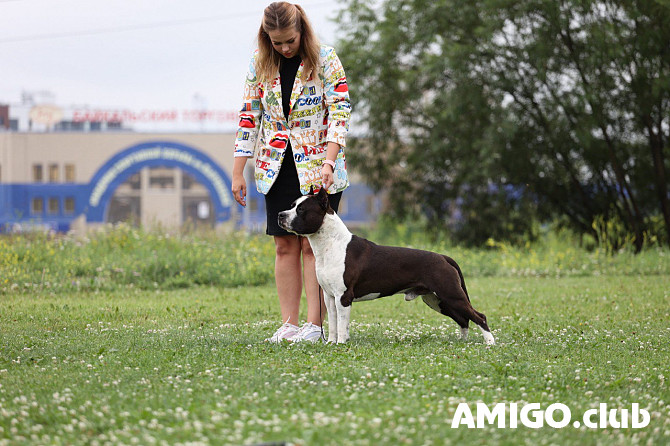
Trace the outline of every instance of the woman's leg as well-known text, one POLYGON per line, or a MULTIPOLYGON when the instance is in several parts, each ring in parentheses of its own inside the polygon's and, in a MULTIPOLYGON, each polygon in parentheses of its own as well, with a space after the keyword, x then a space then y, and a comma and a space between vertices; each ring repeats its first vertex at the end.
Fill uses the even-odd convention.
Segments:
POLYGON ((323 298, 320 294, 319 284, 316 277, 315 258, 308 239, 304 237, 300 237, 303 262, 303 268, 305 291, 308 309, 307 321, 318 326, 322 326, 323 320, 327 313, 323 298))
POLYGON ((289 322, 295 325, 299 325, 299 316, 300 302, 302 290, 302 274, 300 261, 301 253, 301 246, 300 239, 296 236, 291 235, 287 236, 274 236, 276 249, 275 272, 275 278, 283 322, 289 322))

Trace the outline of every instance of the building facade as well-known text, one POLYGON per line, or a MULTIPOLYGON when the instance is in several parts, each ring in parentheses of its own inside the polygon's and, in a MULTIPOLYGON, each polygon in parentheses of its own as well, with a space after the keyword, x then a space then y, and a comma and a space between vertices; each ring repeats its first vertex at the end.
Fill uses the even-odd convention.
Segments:
MULTIPOLYGON (((253 161, 247 164, 248 199, 246 209, 234 202, 231 191, 234 133, 137 133, 130 131, 66 131, 22 132, 0 128, 0 232, 14 232, 37 229, 65 231, 110 223, 127 222, 148 227, 157 225, 170 228, 186 226, 215 228, 224 225, 256 231, 265 231, 265 211, 263 198, 256 190, 253 183, 253 161)), ((380 211, 381 201, 366 185, 354 180, 343 196, 340 215, 349 224, 363 224, 375 221, 380 211)))

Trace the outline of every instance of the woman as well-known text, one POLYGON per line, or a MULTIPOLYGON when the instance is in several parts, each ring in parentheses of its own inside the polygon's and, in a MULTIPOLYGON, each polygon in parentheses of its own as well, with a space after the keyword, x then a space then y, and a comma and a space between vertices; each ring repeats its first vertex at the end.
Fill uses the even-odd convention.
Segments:
POLYGON ((296 198, 323 187, 329 192, 331 205, 336 211, 343 191, 349 185, 343 152, 350 114, 350 105, 344 69, 333 48, 320 45, 304 11, 300 6, 285 2, 275 2, 266 7, 258 36, 258 50, 253 54, 245 84, 244 102, 240 115, 240 122, 235 145, 232 191, 237 202, 245 206, 246 184, 243 174, 247 159, 254 156, 256 146, 255 180, 258 191, 265 195, 267 218, 267 234, 273 236, 276 248, 275 277, 283 323, 267 341, 278 343, 283 340, 317 342, 322 336, 322 322, 326 311, 316 277, 314 256, 307 239, 290 234, 277 225, 277 212, 288 209, 296 198), (299 311, 303 280, 308 308, 307 321, 299 328, 299 311))

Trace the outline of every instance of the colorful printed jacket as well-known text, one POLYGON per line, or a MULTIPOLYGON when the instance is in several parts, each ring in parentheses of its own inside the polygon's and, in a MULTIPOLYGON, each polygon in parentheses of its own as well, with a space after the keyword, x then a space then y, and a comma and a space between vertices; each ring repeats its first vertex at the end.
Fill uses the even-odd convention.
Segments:
POLYGON ((333 184, 327 192, 334 193, 344 190, 349 184, 344 155, 345 140, 350 114, 350 104, 345 74, 342 65, 333 48, 321 45, 320 65, 303 84, 301 77, 304 67, 302 62, 297 72, 290 100, 290 112, 288 122, 285 118, 282 106, 281 83, 278 75, 270 84, 258 82, 255 69, 256 51, 252 57, 245 83, 244 103, 239 115, 240 120, 235 145, 235 157, 252 157, 257 146, 255 173, 255 178, 258 191, 266 195, 277 176, 283 160, 288 141, 290 141, 298 174, 302 195, 308 194, 312 185, 316 191, 321 187, 321 168, 326 155, 327 142, 337 142, 341 147, 337 157, 333 184))

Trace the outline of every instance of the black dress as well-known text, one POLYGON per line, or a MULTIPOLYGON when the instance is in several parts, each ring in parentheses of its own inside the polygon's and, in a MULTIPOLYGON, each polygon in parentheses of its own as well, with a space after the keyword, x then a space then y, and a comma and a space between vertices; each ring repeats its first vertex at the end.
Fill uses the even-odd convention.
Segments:
MULTIPOLYGON (((293 235, 278 225, 278 213, 289 209, 294 201, 302 196, 299 180, 291 145, 289 141, 278 175, 271 188, 265 196, 267 223, 266 234, 276 236, 293 235)), ((279 69, 282 94, 282 103, 284 115, 287 120, 290 112, 290 99, 296 75, 301 62, 300 55, 289 59, 281 56, 279 69)), ((342 192, 335 194, 329 195, 330 206, 337 212, 342 192)))

